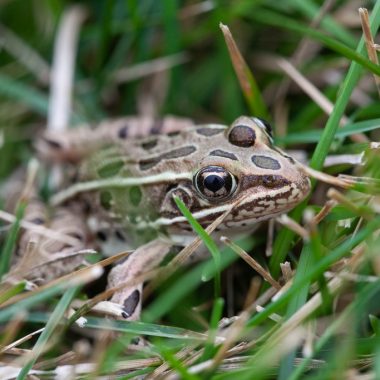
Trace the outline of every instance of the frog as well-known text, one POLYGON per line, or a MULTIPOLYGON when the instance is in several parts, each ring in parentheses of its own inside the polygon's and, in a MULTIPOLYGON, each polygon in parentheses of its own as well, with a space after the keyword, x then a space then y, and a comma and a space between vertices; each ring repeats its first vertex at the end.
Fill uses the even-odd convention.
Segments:
MULTIPOLYGON (((66 211, 74 220, 79 219, 80 230, 76 231, 72 224, 63 223, 62 231, 69 229, 69 235, 78 243, 66 248, 72 253, 88 247, 95 240, 87 236, 96 236, 105 243, 110 232, 119 238, 119 249, 133 243, 137 248, 127 258, 112 269, 108 279, 108 287, 113 288, 159 266, 173 246, 186 245, 195 235, 189 222, 179 209, 175 199, 179 199, 203 228, 207 228, 217 219, 223 216, 216 228, 217 232, 230 236, 253 229, 261 222, 288 212, 307 197, 311 189, 310 176, 296 159, 275 145, 271 125, 261 118, 252 116, 240 116, 229 125, 215 123, 197 124, 186 118, 167 116, 160 120, 148 120, 137 117, 126 117, 101 123, 96 129, 91 130, 88 125, 60 133, 46 131, 38 140, 36 145, 40 160, 65 167, 69 178, 50 198, 51 206, 66 211)), ((123 287, 114 292, 109 302, 119 305, 120 319, 137 320, 141 313, 143 282, 123 287)), ((62 242, 56 250, 62 253, 64 246, 62 242)), ((40 224, 45 218, 37 218, 40 224)))

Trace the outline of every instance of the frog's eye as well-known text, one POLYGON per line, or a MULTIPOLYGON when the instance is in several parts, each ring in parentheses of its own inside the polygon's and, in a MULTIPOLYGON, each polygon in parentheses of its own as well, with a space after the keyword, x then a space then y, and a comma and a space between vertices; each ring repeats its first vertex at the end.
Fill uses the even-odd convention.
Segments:
POLYGON ((237 185, 237 182, 234 176, 224 168, 220 166, 208 166, 201 169, 194 175, 193 180, 194 185, 196 189, 201 196, 211 202, 214 201, 218 201, 226 198, 232 195, 236 189, 237 185))
POLYGON ((273 135, 273 132, 271 124, 267 121, 263 119, 256 117, 254 118, 253 118, 257 125, 266 131, 266 132, 272 139, 273 135))

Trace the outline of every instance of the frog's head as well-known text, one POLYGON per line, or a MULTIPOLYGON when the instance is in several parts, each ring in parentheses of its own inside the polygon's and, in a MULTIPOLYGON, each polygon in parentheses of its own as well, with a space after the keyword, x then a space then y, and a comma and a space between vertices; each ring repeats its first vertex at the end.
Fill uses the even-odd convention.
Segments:
POLYGON ((267 121, 254 117, 242 116, 235 120, 225 131, 222 141, 215 141, 219 149, 212 148, 212 154, 205 155, 201 161, 193 177, 193 185, 198 196, 202 199, 203 207, 198 216, 200 221, 209 221, 229 207, 233 207, 231 213, 225 220, 226 226, 240 226, 267 219, 290 210, 307 196, 310 189, 310 182, 296 161, 273 144, 272 129, 267 121))

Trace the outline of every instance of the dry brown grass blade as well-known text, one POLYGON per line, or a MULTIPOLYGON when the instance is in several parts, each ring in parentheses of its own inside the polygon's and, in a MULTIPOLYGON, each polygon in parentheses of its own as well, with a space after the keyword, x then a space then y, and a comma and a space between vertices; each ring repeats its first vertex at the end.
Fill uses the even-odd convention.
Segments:
POLYGON ((0 354, 6 353, 7 351, 12 349, 16 347, 29 340, 36 335, 40 334, 44 329, 45 328, 41 328, 28 334, 17 340, 1 348, 0 349, 0 354))
POLYGON ((263 268, 257 261, 241 248, 236 244, 226 237, 224 235, 220 240, 229 247, 236 253, 249 265, 258 273, 271 285, 277 290, 281 289, 281 285, 276 281, 273 278, 268 271, 263 268))
POLYGON ((41 361, 35 364, 33 368, 37 370, 42 370, 51 368, 55 368, 59 366, 65 365, 72 361, 78 356, 76 352, 72 351, 68 351, 68 352, 54 358, 41 361))
POLYGON ((186 53, 182 52, 177 54, 172 55, 158 58, 137 64, 131 67, 122 68, 114 72, 111 78, 111 80, 118 84, 128 82, 135 80, 157 73, 171 69, 173 67, 180 65, 189 61, 190 57, 186 53))
POLYGON ((245 309, 254 302, 257 298, 258 297, 262 282, 261 278, 258 276, 256 276, 252 278, 249 288, 244 301, 244 305, 243 308, 245 309))
POLYGON ((309 240, 310 236, 308 231, 293 219, 291 219, 288 215, 284 214, 276 218, 276 222, 277 222, 291 230, 301 237, 305 240, 309 240))
POLYGON ((356 204, 337 190, 333 188, 330 188, 327 193, 327 197, 335 201, 335 202, 343 205, 348 209, 352 211, 357 215, 367 220, 369 220, 373 219, 373 217, 372 213, 370 213, 357 206, 356 204))
POLYGON ((4 325, 3 330, 2 328, 3 335, 2 339, 0 343, 0 352, 7 346, 13 342, 15 338, 21 329, 24 323, 24 317, 25 317, 24 313, 19 313, 16 317, 11 320, 8 324, 4 325))
POLYGON ((272 256, 273 248, 274 235, 275 225, 275 221, 274 219, 270 219, 268 222, 267 239, 266 247, 265 252, 266 257, 270 257, 272 256))
MULTIPOLYGON (((203 349, 199 350, 195 352, 194 350, 195 346, 191 345, 184 348, 175 354, 176 360, 181 360, 183 364, 187 366, 196 360, 203 353, 203 349)), ((146 380, 163 379, 168 379, 173 371, 169 369, 171 368, 170 364, 165 361, 158 367, 149 375, 147 376, 146 380)))
MULTIPOLYGON (((227 354, 235 343, 240 338, 243 333, 247 320, 257 311, 257 307, 265 304, 277 293, 277 289, 271 287, 266 291, 258 298, 253 303, 249 305, 236 317, 234 317, 233 322, 226 330, 224 334, 225 339, 218 351, 215 357, 210 362, 208 365, 208 368, 212 367, 215 368, 220 362, 224 360, 227 354)), ((251 347, 257 343, 255 341, 251 341, 247 346, 251 347)))
MULTIPOLYGON (((359 13, 366 46, 367 51, 369 59, 378 66, 379 62, 375 45, 373 37, 371 32, 369 18, 368 10, 365 8, 359 8, 359 13)), ((374 79, 377 89, 379 95, 380 97, 380 77, 374 74, 374 79)))
MULTIPOLYGON (((287 77, 284 77, 276 90, 276 94, 272 100, 274 109, 274 117, 276 128, 276 136, 284 136, 287 134, 288 120, 288 106, 286 98, 291 83, 291 79, 287 77)), ((310 38, 306 36, 302 38, 291 57, 287 58, 295 67, 299 67, 301 64, 312 60, 315 55, 319 50, 315 42, 311 42, 310 38)), ((310 28, 317 29, 325 16, 332 8, 337 0, 325 0, 310 23, 310 28)))
POLYGON ((298 167, 308 176, 325 183, 340 187, 346 189, 347 189, 351 188, 353 183, 340 176, 336 177, 333 176, 311 168, 311 167, 302 164, 298 162, 298 167))
POLYGON ((72 273, 68 274, 46 284, 31 292, 27 292, 22 294, 19 294, 1 305, 0 309, 20 301, 26 298, 30 297, 31 293, 35 294, 43 291, 48 288, 59 285, 70 284, 72 285, 74 281, 80 282, 84 281, 85 282, 91 281, 96 278, 102 274, 102 268, 109 265, 130 254, 130 250, 126 252, 123 252, 105 259, 99 262, 84 268, 78 270, 72 273))
POLYGON ((280 263, 281 272, 285 283, 288 283, 293 277, 293 273, 290 262, 287 261, 283 263, 280 263))
POLYGON ((223 33, 233 66, 245 98, 252 113, 257 116, 267 118, 268 116, 268 112, 264 101, 262 98, 261 93, 255 80, 249 68, 240 52, 234 39, 228 27, 220 22, 219 26, 223 33))
POLYGON ((243 311, 236 320, 231 326, 228 330, 228 332, 226 335, 226 339, 212 360, 212 367, 215 368, 224 360, 228 351, 235 343, 240 338, 241 334, 244 329, 246 324, 251 316, 249 312, 243 311))
POLYGON ((74 72, 77 43, 81 24, 84 20, 86 15, 85 9, 78 5, 70 7, 64 12, 59 25, 58 31, 54 45, 54 51, 50 94, 47 127, 49 130, 60 131, 65 130, 69 122, 71 111, 71 103, 74 72))
MULTIPOLYGON (((334 104, 313 84, 294 67, 289 61, 282 58, 279 58, 277 61, 278 66, 315 102, 327 115, 331 114, 334 108, 334 104)), ((354 134, 349 137, 355 142, 367 142, 369 141, 365 134, 361 133, 362 134, 354 134)), ((342 127, 350 122, 347 116, 343 115, 340 124, 341 128, 342 127)))
POLYGON ((186 5, 182 8, 179 11, 179 18, 184 19, 192 17, 208 12, 212 10, 216 7, 216 4, 211 0, 206 0, 192 4, 186 5))

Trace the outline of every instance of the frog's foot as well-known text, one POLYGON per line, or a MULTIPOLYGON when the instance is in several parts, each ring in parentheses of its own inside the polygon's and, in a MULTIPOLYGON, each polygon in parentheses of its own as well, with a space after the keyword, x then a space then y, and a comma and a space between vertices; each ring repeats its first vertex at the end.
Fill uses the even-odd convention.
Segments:
POLYGON ((138 277, 158 267, 161 262, 169 251, 172 245, 170 241, 159 238, 149 243, 142 246, 136 250, 124 261, 113 268, 108 277, 108 288, 118 287, 125 282, 126 286, 119 289, 114 293, 110 301, 120 305, 123 310, 121 314, 122 319, 135 320, 139 319, 141 312, 143 281, 133 281, 138 277))

